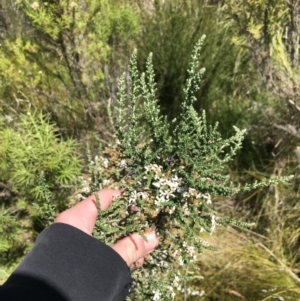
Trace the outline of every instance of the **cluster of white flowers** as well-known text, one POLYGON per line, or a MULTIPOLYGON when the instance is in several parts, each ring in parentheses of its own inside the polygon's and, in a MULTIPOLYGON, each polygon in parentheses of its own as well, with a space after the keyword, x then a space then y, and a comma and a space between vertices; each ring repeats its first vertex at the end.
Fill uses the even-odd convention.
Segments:
POLYGON ((122 168, 126 168, 127 167, 127 163, 125 159, 122 159, 119 164, 119 167, 122 168))
POLYGON ((180 266, 184 266, 185 264, 183 259, 182 256, 179 256, 178 258, 178 262, 180 266))
POLYGON ((152 185, 158 188, 159 188, 159 193, 155 200, 155 204, 158 206, 163 205, 164 203, 169 201, 170 199, 175 197, 175 193, 181 191, 181 187, 182 179, 176 176, 169 179, 164 177, 160 178, 157 182, 153 182, 152 185))
MULTIPOLYGON (((128 199, 128 203, 130 207, 136 206, 137 210, 137 214, 141 213, 139 207, 139 200, 150 200, 157 212, 163 209, 171 215, 175 213, 177 207, 181 206, 181 211, 184 216, 191 216, 190 201, 199 200, 194 204, 205 203, 211 206, 211 197, 209 193, 203 194, 191 187, 186 188, 184 184, 183 178, 179 177, 174 173, 165 173, 162 166, 155 164, 151 164, 146 166, 143 180, 151 180, 150 184, 156 193, 155 197, 149 192, 143 192, 136 190, 130 192, 128 199), (175 199, 177 204, 170 205, 175 199)), ((167 258, 172 258, 179 266, 184 267, 187 262, 195 262, 198 248, 189 242, 184 241, 179 248, 173 249, 173 246, 167 250, 161 250, 159 254, 152 256, 152 254, 148 256, 147 261, 153 267, 149 277, 153 277, 163 271, 168 271, 170 262, 167 258)), ((183 287, 184 279, 177 271, 173 280, 172 286, 168 285, 167 290, 156 287, 152 292, 152 300, 157 301, 161 300, 163 296, 168 296, 169 300, 174 300, 177 291, 178 292, 193 296, 203 296, 205 292, 183 287)), ((211 233, 215 229, 216 223, 215 217, 212 213, 211 217, 211 233)), ((121 160, 118 166, 123 168, 127 167, 125 160, 121 160)), ((208 247, 208 243, 199 237, 200 242, 208 247)), ((201 228, 200 232, 205 230, 201 228)))
POLYGON ((148 198, 148 194, 145 192, 138 192, 135 190, 133 191, 132 191, 129 197, 128 202, 130 204, 134 204, 132 205, 136 204, 136 202, 138 198, 142 199, 146 199, 148 198))
POLYGON ((190 260, 192 261, 196 259, 196 253, 195 248, 194 246, 190 246, 184 241, 182 245, 187 251, 188 255, 190 256, 190 260))
POLYGON ((77 196, 78 201, 80 201, 86 198, 80 193, 78 193, 77 196))
POLYGON ((108 186, 110 184, 110 180, 108 179, 103 179, 102 182, 103 187, 104 186, 108 186))
MULTIPOLYGON (((151 164, 145 167, 146 171, 146 175, 152 172, 154 173, 154 179, 157 180, 151 184, 159 189, 159 194, 156 198, 155 203, 157 205, 163 205, 164 202, 168 202, 170 198, 174 198, 176 192, 181 193, 183 200, 191 197, 198 199, 205 199, 207 204, 211 205, 212 203, 210 194, 204 194, 197 192, 197 190, 193 188, 188 188, 188 190, 184 191, 182 186, 183 182, 182 178, 180 178, 176 175, 170 178, 166 177, 162 172, 163 167, 159 165, 155 164, 151 164)), ((188 204, 183 205, 187 207, 183 208, 186 212, 184 213, 187 215, 189 214, 188 209, 188 204)), ((175 209, 173 207, 170 214, 174 213, 175 209)))
POLYGON ((156 301, 160 300, 161 292, 158 290, 154 290, 153 293, 153 299, 152 300, 156 301))
MULTIPOLYGON (((91 191, 90 186, 91 178, 85 178, 81 177, 79 178, 82 186, 81 188, 81 192, 84 194, 89 194, 91 191)), ((81 194, 78 194, 78 199, 80 200, 84 198, 81 194)))
POLYGON ((201 197, 201 193, 200 195, 194 188, 189 188, 188 191, 183 192, 182 196, 184 197, 182 198, 187 198, 192 197, 199 198, 201 197))
POLYGON ((168 213, 171 215, 172 213, 173 215, 176 209, 176 206, 174 205, 173 207, 169 209, 168 213))
POLYGON ((146 174, 149 174, 152 170, 154 173, 154 178, 157 179, 161 176, 162 170, 163 167, 159 165, 155 164, 151 164, 147 166, 145 166, 146 172, 146 174))
POLYGON ((183 290, 182 289, 182 287, 180 283, 180 278, 176 275, 174 279, 173 280, 173 287, 177 289, 179 291, 183 290))
POLYGON ((97 168, 98 166, 98 171, 99 171, 104 167, 105 169, 108 168, 109 164, 109 160, 106 158, 101 156, 100 159, 97 155, 94 157, 94 161, 92 161, 91 160, 90 165, 96 165, 97 168))
MULTIPOLYGON (((178 291, 182 293, 186 293, 187 295, 196 296, 202 296, 206 293, 205 292, 204 290, 200 291, 196 290, 191 290, 193 289, 183 287, 181 283, 180 283, 181 281, 179 276, 180 276, 179 272, 178 275, 175 276, 173 280, 173 288, 174 288, 178 291)), ((175 295, 174 293, 173 297, 173 299, 175 295)))
POLYGON ((188 216, 190 213, 189 206, 188 208, 188 204, 189 203, 185 202, 182 207, 183 215, 184 215, 188 216))
POLYGON ((193 197, 197 199, 205 199, 208 205, 211 205, 212 203, 210 194, 204 194, 197 192, 197 190, 193 188, 189 188, 188 191, 183 192, 182 196, 183 196, 184 199, 191 197, 193 197))
POLYGON ((208 194, 201 194, 201 197, 206 200, 207 204, 207 205, 211 205, 212 203, 211 199, 211 195, 207 193, 208 194))
POLYGON ((204 290, 200 291, 196 290, 193 290, 189 288, 187 288, 187 294, 193 296, 200 296, 200 297, 204 295, 205 293, 205 291, 204 290))
POLYGON ((174 250, 171 254, 171 255, 175 260, 177 257, 177 255, 181 253, 181 250, 178 249, 174 250))
POLYGON ((86 194, 88 194, 92 191, 91 190, 89 186, 85 186, 82 188, 82 192, 86 194))
POLYGON ((109 160, 107 158, 103 157, 101 157, 103 167, 106 168, 108 168, 109 164, 109 160))
POLYGON ((166 250, 164 250, 159 253, 159 260, 160 261, 156 262, 156 266, 159 267, 167 269, 169 267, 169 263, 166 261, 168 260, 166 260, 169 255, 168 251, 166 250))
POLYGON ((173 300, 175 297, 176 293, 174 292, 174 288, 172 286, 168 286, 169 290, 169 295, 173 300))

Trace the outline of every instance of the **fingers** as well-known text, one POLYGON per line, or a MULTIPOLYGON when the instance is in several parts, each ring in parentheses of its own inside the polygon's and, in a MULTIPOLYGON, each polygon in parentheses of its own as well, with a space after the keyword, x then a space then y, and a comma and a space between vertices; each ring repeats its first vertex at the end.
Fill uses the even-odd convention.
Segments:
POLYGON ((133 266, 131 267, 137 268, 141 267, 143 265, 144 261, 144 257, 139 259, 131 265, 133 266))
MULTIPOLYGON (((147 239, 147 243, 137 232, 120 240, 112 247, 124 260, 128 266, 132 265, 138 267, 142 265, 144 260, 144 256, 153 251, 157 246, 159 241, 155 232, 145 233, 147 239)), ((96 197, 92 194, 91 196, 80 202, 73 207, 59 214, 55 220, 55 222, 65 223, 75 227, 90 235, 91 235, 98 215, 98 209, 96 197)), ((101 210, 106 210, 117 196, 122 195, 120 190, 105 189, 98 192, 101 205, 101 210)))
MULTIPOLYGON (((107 209, 116 197, 120 196, 122 194, 120 190, 108 189, 104 189, 97 192, 100 200, 101 205, 101 209, 102 211, 107 209)), ((95 197, 93 194, 92 196, 88 197, 88 199, 90 198, 95 202, 96 202, 95 197)))
POLYGON ((147 238, 148 242, 146 242, 137 232, 118 241, 112 247, 124 260, 127 264, 129 266, 133 264, 136 267, 142 264, 144 256, 148 254, 154 250, 157 246, 159 241, 157 236, 155 232, 152 232, 145 234, 147 238))
MULTIPOLYGON (((92 195, 80 202, 73 207, 64 211, 57 216, 54 222, 66 223, 79 229, 90 235, 92 234, 93 229, 95 225, 98 214, 98 210, 97 201, 95 195, 92 195)), ((120 195, 122 191, 110 189, 104 189, 100 191, 99 190, 98 194, 101 205, 101 210, 107 209, 114 199, 116 197, 120 195)))

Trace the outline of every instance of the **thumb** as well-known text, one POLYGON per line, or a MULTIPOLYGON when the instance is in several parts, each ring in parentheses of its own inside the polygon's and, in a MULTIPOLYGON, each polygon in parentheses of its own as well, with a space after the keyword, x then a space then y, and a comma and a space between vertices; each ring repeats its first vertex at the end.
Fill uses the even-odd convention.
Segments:
POLYGON ((150 232, 145 235, 148 241, 145 241, 142 236, 137 233, 131 235, 117 241, 112 247, 124 260, 127 264, 129 266, 134 263, 138 260, 143 258, 146 255, 153 251, 157 246, 159 241, 157 236, 155 232, 150 232))

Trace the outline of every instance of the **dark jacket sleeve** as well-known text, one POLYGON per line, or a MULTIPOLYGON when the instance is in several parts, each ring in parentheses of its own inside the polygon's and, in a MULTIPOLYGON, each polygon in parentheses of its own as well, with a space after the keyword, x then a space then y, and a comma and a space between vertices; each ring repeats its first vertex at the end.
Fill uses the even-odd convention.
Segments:
POLYGON ((61 223, 55 223, 46 229, 39 235, 33 248, 18 267, 0 288, 0 300, 3 301, 71 301, 120 301, 125 299, 129 292, 132 281, 129 269, 124 260, 110 247, 72 226, 61 223))

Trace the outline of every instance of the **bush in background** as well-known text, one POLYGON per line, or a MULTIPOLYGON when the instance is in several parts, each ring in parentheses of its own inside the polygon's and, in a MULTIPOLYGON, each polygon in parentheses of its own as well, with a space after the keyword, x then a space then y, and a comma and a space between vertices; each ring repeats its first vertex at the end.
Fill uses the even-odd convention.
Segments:
POLYGON ((50 115, 51 119, 57 123, 63 133, 81 136, 81 131, 97 130, 99 135, 107 138, 110 129, 106 121, 106 107, 109 99, 114 99, 116 95, 115 79, 122 73, 132 50, 132 38, 139 31, 139 18, 133 6, 119 1, 96 0, 79 2, 62 0, 57 2, 31 1, 7 1, 0 12, 0 20, 4 26, 0 38, 1 45, 0 50, 0 100, 6 113, 10 114, 25 112, 31 108, 39 110, 50 115), (16 26, 6 26, 17 19, 16 26))
POLYGON ((61 140, 56 127, 48 121, 46 117, 41 114, 33 114, 29 113, 20 116, 20 118, 13 127, 2 123, 0 129, 0 174, 1 204, 0 228, 1 232, 0 247, 3 252, 1 256, 9 261, 16 255, 14 250, 20 248, 22 253, 35 236, 34 231, 39 231, 52 222, 55 215, 68 206, 67 197, 78 182, 78 177, 83 169, 77 152, 78 146, 74 140, 61 140))

